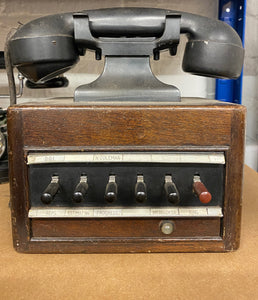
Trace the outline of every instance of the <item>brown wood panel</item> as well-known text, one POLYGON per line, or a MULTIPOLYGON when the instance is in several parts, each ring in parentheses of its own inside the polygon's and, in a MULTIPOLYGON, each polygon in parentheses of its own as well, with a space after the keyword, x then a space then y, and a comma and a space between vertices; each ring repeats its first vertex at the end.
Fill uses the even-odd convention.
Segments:
POLYGON ((228 152, 227 150, 226 165, 225 192, 224 200, 224 216, 223 229, 225 241, 225 246, 227 250, 235 250, 239 248, 240 242, 241 217, 242 199, 243 171, 244 152, 245 138, 245 116, 246 108, 241 106, 235 109, 232 116, 231 131, 231 146, 228 152))
POLYGON ((199 218, 191 219, 187 218, 171 219, 174 224, 174 231, 169 235, 163 234, 160 229, 160 222, 164 219, 135 219, 129 218, 127 219, 31 219, 32 236, 35 237, 110 237, 124 237, 128 238, 133 237, 138 237, 142 238, 147 237, 156 237, 169 239, 175 237, 218 237, 220 234, 220 218, 199 218))
POLYGON ((8 125, 8 145, 9 149, 8 153, 9 159, 9 176, 10 180, 11 204, 12 221, 13 241, 14 247, 19 251, 26 251, 30 235, 30 229, 28 217, 28 206, 29 206, 26 187, 27 186, 26 179, 26 166, 23 148, 23 125, 22 116, 21 112, 17 111, 13 111, 13 113, 8 113, 7 117, 8 125))
POLYGON ((23 111, 23 120, 24 146, 45 147, 76 146, 107 146, 113 147, 118 146, 169 146, 182 145, 201 146, 226 145, 230 144, 231 122, 231 110, 225 108, 208 106, 200 107, 150 107, 98 107, 94 108, 86 106, 72 109, 53 107, 36 107, 28 108, 23 111))
POLYGON ((111 239, 105 241, 101 240, 89 240, 87 243, 79 241, 71 241, 69 242, 65 241, 57 242, 53 237, 52 239, 42 240, 33 239, 28 243, 28 247, 24 250, 19 252, 34 253, 155 253, 170 252, 174 253, 181 252, 223 252, 227 251, 221 238, 207 239, 197 239, 165 241, 164 239, 158 241, 152 240, 134 240, 136 239, 115 241, 111 239))
MULTIPOLYGON (((185 106, 176 105, 155 107, 143 106, 139 107, 129 106, 119 107, 101 106, 69 106, 65 107, 57 106, 17 106, 9 108, 8 117, 9 155, 12 219, 14 248, 19 252, 42 253, 136 252, 193 252, 232 251, 239 247, 241 208, 242 178, 245 115, 245 110, 242 106, 232 105, 219 106, 215 105, 185 106), (131 241, 129 237, 118 236, 113 238, 103 237, 90 238, 86 241, 76 239, 66 240, 45 237, 31 238, 31 223, 28 217, 29 202, 26 157, 28 149, 33 150, 44 149, 44 151, 69 150, 100 150, 110 151, 128 149, 132 151, 143 150, 157 151, 171 149, 184 151, 189 150, 203 151, 212 149, 220 151, 224 149, 226 154, 226 173, 224 203, 224 218, 221 226, 222 238, 217 236, 205 237, 192 236, 184 239, 172 238, 135 237, 131 241)), ((212 227, 213 222, 209 222, 206 227, 212 227)), ((65 224, 57 230, 64 231, 65 224)))
POLYGON ((104 240, 101 238, 92 240, 88 238, 87 242, 78 240, 70 240, 72 241, 63 240, 59 241, 55 238, 32 238, 25 249, 16 249, 20 252, 33 253, 148 253, 177 252, 223 252, 227 251, 221 238, 200 238, 167 240, 163 239, 129 239, 121 238, 120 240, 108 239, 104 240))

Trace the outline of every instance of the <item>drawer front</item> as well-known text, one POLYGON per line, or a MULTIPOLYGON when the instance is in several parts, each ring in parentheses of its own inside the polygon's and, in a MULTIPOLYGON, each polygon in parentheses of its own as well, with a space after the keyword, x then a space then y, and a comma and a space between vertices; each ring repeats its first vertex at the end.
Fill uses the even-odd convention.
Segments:
POLYGON ((159 218, 149 219, 128 219, 99 219, 65 219, 61 218, 55 219, 39 219, 35 218, 31 220, 31 230, 33 238, 48 238, 95 238, 103 237, 118 238, 163 238, 167 239, 180 238, 211 237, 220 237, 220 228, 221 218, 181 218, 163 219, 159 218))

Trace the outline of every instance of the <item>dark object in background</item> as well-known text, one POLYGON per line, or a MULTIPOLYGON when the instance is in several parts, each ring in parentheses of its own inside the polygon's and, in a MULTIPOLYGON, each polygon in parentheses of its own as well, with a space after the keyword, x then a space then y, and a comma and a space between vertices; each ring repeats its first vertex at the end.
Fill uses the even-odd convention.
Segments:
MULTIPOLYGON (((8 182, 8 165, 7 146, 7 133, 6 114, 7 112, 0 107, 0 184, 6 182, 8 182)), ((5 69, 4 51, 0 51, 0 69, 5 69)))
POLYGON ((4 55, 4 51, 0 51, 0 69, 5 69, 5 64, 4 55))
POLYGON ((67 78, 62 76, 61 76, 54 78, 47 81, 43 83, 35 83, 29 80, 26 81, 26 87, 32 89, 52 88, 56 88, 67 87, 69 84, 69 82, 67 78))
POLYGON ((0 183, 3 183, 8 181, 8 165, 7 146, 7 132, 6 115, 6 111, 0 108, 0 183))

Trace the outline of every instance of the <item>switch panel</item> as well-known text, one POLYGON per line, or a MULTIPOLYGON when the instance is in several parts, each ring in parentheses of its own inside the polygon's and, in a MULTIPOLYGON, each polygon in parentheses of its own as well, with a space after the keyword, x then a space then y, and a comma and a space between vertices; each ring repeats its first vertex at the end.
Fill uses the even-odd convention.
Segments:
POLYGON ((91 158, 89 153, 81 154, 76 153, 64 154, 33 154, 28 158, 29 172, 30 199, 31 209, 40 208, 88 208, 92 207, 103 208, 120 208, 124 210, 128 208, 189 208, 222 207, 224 188, 224 153, 161 153, 157 154, 135 153, 106 153, 94 154, 91 158), (58 175, 59 192, 52 196, 52 201, 42 201, 42 194, 53 177, 53 173, 58 175), (198 189, 195 185, 198 178, 202 180, 201 184, 204 190, 198 194, 198 189), (202 200, 208 188, 208 195, 213 197, 206 203, 202 200))

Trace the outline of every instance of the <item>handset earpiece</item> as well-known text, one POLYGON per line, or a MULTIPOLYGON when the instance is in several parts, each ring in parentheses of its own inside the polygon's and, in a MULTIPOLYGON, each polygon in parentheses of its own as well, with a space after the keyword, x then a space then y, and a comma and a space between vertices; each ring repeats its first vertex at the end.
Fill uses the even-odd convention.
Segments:
POLYGON ((234 79, 240 76, 242 68, 244 55, 244 51, 240 37, 238 35, 232 27, 221 21, 200 16, 187 13, 181 13, 181 33, 185 33, 188 37, 188 41, 186 45, 182 66, 184 71, 203 76, 222 78, 230 78, 234 79))
POLYGON ((72 14, 67 13, 63 14, 52 15, 36 19, 20 27, 8 42, 12 65, 17 67, 22 74, 31 81, 37 83, 41 83, 57 76, 67 71, 77 63, 79 59, 79 51, 74 42, 73 31, 73 23, 72 14))

